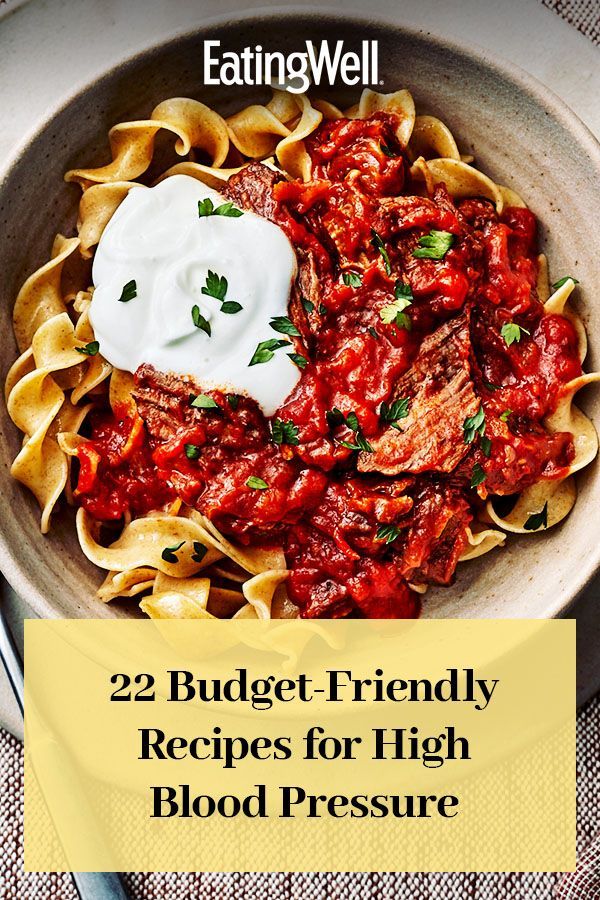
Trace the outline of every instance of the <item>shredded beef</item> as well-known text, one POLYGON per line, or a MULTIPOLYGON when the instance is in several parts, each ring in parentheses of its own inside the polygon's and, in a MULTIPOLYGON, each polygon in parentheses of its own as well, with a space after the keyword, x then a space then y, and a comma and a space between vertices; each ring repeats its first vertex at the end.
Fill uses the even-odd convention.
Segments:
POLYGON ((477 411, 480 403, 474 391, 470 370, 470 343, 467 316, 463 314, 445 323, 423 341, 413 364, 396 385, 394 398, 409 398, 409 416, 396 422, 399 428, 389 427, 381 436, 370 441, 374 451, 360 453, 358 468, 361 472, 376 471, 389 475, 405 472, 418 473, 428 471, 451 472, 465 456, 469 448, 463 438, 463 422, 477 411))
MULTIPOLYGON (((281 226, 286 231, 286 219, 282 214, 274 194, 275 185, 285 180, 281 174, 258 162, 254 162, 230 177, 222 193, 243 209, 253 212, 281 226)), ((306 345, 310 347, 313 342, 313 331, 320 326, 321 318, 319 311, 323 300, 322 286, 315 253, 311 248, 295 247, 298 265, 298 272, 296 281, 292 288, 290 300, 290 317, 298 329, 306 345), (307 309, 303 301, 309 301, 307 309)))
POLYGON ((271 221, 276 221, 277 205, 273 191, 274 185, 280 181, 284 180, 281 174, 259 162, 254 162, 245 167, 241 171, 230 176, 222 191, 226 197, 244 210, 253 212, 271 221))

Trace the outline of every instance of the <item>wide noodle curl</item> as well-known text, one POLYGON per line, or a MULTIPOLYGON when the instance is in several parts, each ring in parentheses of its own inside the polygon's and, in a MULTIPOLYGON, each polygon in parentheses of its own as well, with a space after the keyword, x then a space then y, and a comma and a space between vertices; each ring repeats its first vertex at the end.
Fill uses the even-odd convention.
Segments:
MULTIPOLYGON (((23 435, 23 443, 10 472, 33 493, 41 508, 41 530, 47 533, 54 508, 62 494, 71 504, 70 463, 84 439, 79 432, 90 410, 106 402, 137 417, 131 374, 112 369, 101 356, 79 352, 94 340, 88 314, 92 290, 86 282, 68 283, 63 270, 71 262, 89 260, 116 208, 154 162, 156 136, 161 130, 174 136, 174 152, 183 159, 163 172, 157 180, 186 173, 217 189, 250 160, 261 160, 291 178, 310 179, 311 163, 304 143, 324 119, 366 117, 378 111, 393 111, 398 119, 397 135, 410 160, 413 179, 427 193, 443 181, 453 198, 486 197, 501 211, 506 206, 526 206, 521 197, 474 168, 472 156, 462 155, 449 128, 435 116, 416 115, 413 97, 405 90, 385 94, 365 89, 356 105, 343 112, 330 102, 276 91, 266 105, 253 104, 226 118, 199 101, 187 98, 171 98, 160 103, 146 120, 116 124, 109 133, 111 160, 102 167, 72 169, 64 178, 82 187, 76 238, 56 237, 49 261, 25 281, 14 306, 14 330, 20 354, 6 378, 6 397, 9 414, 23 435)), ((284 590, 287 573, 283 549, 240 548, 224 536, 208 519, 178 500, 168 509, 125 521, 120 534, 107 543, 100 534, 101 527, 83 508, 77 511, 77 533, 84 556, 108 573, 98 591, 100 601, 139 597, 141 610, 153 618, 288 618, 297 615, 284 590), (163 553, 165 547, 179 546, 175 562, 163 553)), ((576 501, 574 473, 590 463, 597 453, 598 440, 592 423, 573 402, 577 392, 600 375, 586 374, 566 385, 555 411, 544 421, 548 430, 573 432, 576 456, 563 479, 543 480, 522 491, 510 512, 501 517, 489 499, 481 522, 467 529, 467 544, 460 561, 472 560, 505 543, 506 532, 526 533, 525 524, 531 515, 547 509, 547 528, 559 523, 576 501)), ((571 279, 550 296, 545 257, 541 257, 538 293, 547 311, 569 317, 578 335, 582 362, 588 345, 583 324, 568 302, 575 285, 571 279)))

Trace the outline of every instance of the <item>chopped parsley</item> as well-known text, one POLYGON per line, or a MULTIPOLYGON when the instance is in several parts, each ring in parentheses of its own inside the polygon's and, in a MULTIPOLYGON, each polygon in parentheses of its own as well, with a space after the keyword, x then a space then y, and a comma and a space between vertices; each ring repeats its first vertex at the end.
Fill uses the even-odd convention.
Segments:
POLYGON ((376 329, 372 326, 369 326, 367 330, 370 335, 376 340, 380 340, 380 336, 376 329))
POLYGON ((176 553, 183 545, 186 541, 181 541, 180 543, 173 546, 164 548, 161 554, 161 558, 166 562, 171 563, 177 563, 178 559, 176 553))
POLYGON ((221 306, 221 312, 227 314, 234 314, 240 311, 243 307, 239 302, 235 301, 224 301, 221 306))
POLYGON ((233 202, 229 201, 222 204, 215 208, 211 198, 207 198, 198 202, 198 214, 200 218, 213 215, 237 218, 243 215, 242 211, 234 207, 233 202))
POLYGON ((230 300, 225 300, 228 288, 228 282, 225 276, 219 276, 218 273, 209 270, 204 285, 201 290, 202 294, 221 302, 220 311, 226 314, 234 314, 240 311, 243 307, 239 302, 230 300))
POLYGON ((485 456, 489 458, 491 454, 491 442, 490 438, 484 435, 485 436, 481 436, 480 442, 480 446, 481 450, 485 456))
POLYGON ((310 314, 314 311, 314 303, 310 300, 306 298, 302 297, 301 301, 304 308, 306 312, 310 314))
POLYGON ((565 276, 552 285, 552 290, 556 290, 565 285, 567 281, 572 281, 574 285, 581 283, 577 279, 572 276, 565 276))
POLYGON ((237 410, 239 404, 240 396, 236 394, 227 394, 227 400, 232 410, 237 410))
POLYGON ((398 398, 389 405, 383 401, 380 406, 379 414, 382 421, 389 423, 398 430, 401 430, 397 424, 394 424, 399 420, 408 417, 409 402, 409 398, 398 398))
POLYGON ((362 281, 361 277, 358 273, 350 272, 343 272, 342 277, 343 283, 347 286, 357 288, 362 285, 362 281))
POLYGON ((199 458, 201 454, 201 450, 200 446, 190 443, 185 443, 184 448, 186 457, 190 460, 195 460, 199 458))
POLYGON ((326 411, 326 420, 329 428, 334 428, 341 424, 345 423, 345 418, 342 412, 336 407, 331 410, 326 411))
POLYGON ((276 350, 282 347, 290 345, 287 340, 269 339, 259 343, 248 365, 251 366, 268 362, 272 359, 276 350))
POLYGON ((376 230, 372 228, 371 233, 372 237, 371 242, 372 247, 380 254, 384 262, 385 271, 388 276, 391 275, 391 265, 389 257, 383 241, 381 237, 376 230))
POLYGON ((199 563, 202 562, 208 550, 204 545, 197 541, 193 541, 193 552, 191 556, 192 561, 199 563))
POLYGON ((300 332, 287 316, 279 316, 272 318, 269 324, 272 329, 278 333, 285 334, 292 336, 300 336, 300 332))
POLYGON ((509 323, 506 323, 502 326, 501 335, 504 339, 507 345, 510 346, 515 342, 520 342, 523 333, 530 335, 529 331, 513 322, 509 323))
POLYGON ((471 479, 470 484, 471 488, 475 488, 484 482, 486 478, 486 474, 481 466, 477 462, 473 467, 471 479))
POLYGON ((264 490, 269 488, 268 484, 262 479, 258 477, 254 476, 250 476, 246 482, 246 486, 252 489, 259 490, 264 490))
POLYGON ((430 259, 439 260, 443 259, 454 243, 455 236, 449 232, 433 229, 427 234, 418 239, 419 247, 413 251, 413 257, 423 259, 430 259))
POLYGON ((491 392, 494 392, 502 388, 500 386, 493 383, 484 379, 483 378, 483 383, 487 390, 491 392))
POLYGON ((547 520, 548 503, 547 500, 541 511, 537 513, 530 514, 523 527, 528 531, 534 531, 539 529, 548 527, 547 520))
POLYGON ((479 410, 473 416, 465 418, 463 425, 464 439, 464 443, 471 443, 475 440, 476 433, 483 437, 485 428, 485 414, 482 406, 480 405, 479 410))
POLYGON ((395 296, 397 300, 405 300, 412 302, 414 298, 413 295, 411 285, 398 279, 395 284, 394 291, 395 296))
POLYGON ((356 436, 356 444, 347 441, 336 439, 339 444, 344 447, 353 451, 374 452, 373 448, 364 436, 356 413, 352 410, 346 417, 336 406, 331 410, 326 412, 326 419, 329 427, 334 428, 344 423, 356 436))
POLYGON ((202 294, 221 301, 225 299, 228 287, 228 282, 225 276, 220 276, 215 272, 209 270, 205 281, 205 285, 201 290, 202 294))
POLYGON ((380 146, 381 151, 388 157, 395 158, 399 155, 395 151, 386 144, 381 141, 380 146))
POLYGON ((211 397, 205 394, 201 394, 197 395, 190 395, 189 401, 189 405, 193 408, 209 410, 210 409, 220 409, 220 408, 216 401, 211 397))
POLYGON ((320 303, 318 310, 319 314, 323 316, 327 315, 327 308, 324 303, 320 303))
MULTIPOLYGON (((409 299, 405 292, 398 293, 398 284, 395 292, 396 300, 380 309, 380 318, 386 324, 394 324, 399 327, 410 331, 412 327, 412 323, 408 314, 403 311, 411 304, 411 299, 409 299)), ((407 284, 408 291, 412 297, 409 286, 407 284)))
POLYGON ((271 429, 273 441, 279 445, 285 444, 295 446, 299 444, 298 433, 298 427, 294 425, 290 420, 286 421, 276 418, 271 421, 271 429))
POLYGON ((509 409, 506 409, 500 414, 499 418, 502 422, 506 423, 508 420, 513 411, 509 409))
POLYGON ((210 338, 211 334, 211 326, 207 319, 201 314, 200 309, 198 305, 194 305, 191 312, 193 324, 197 328, 203 330, 210 338))
POLYGON ((372 453, 375 450, 362 433, 362 431, 359 431, 356 436, 356 443, 354 444, 343 440, 339 440, 338 443, 342 446, 353 451, 360 451, 372 453))
POLYGON ((136 280, 131 280, 126 284, 124 286, 121 295, 118 299, 119 302, 128 302, 136 297, 137 297, 137 285, 136 280))
POLYGON ((303 355, 295 353, 287 353, 288 357, 301 369, 303 369, 308 365, 308 361, 303 355))
POLYGON ((387 544, 390 544, 397 539, 400 533, 400 529, 398 527, 391 525, 380 525, 377 530, 375 538, 378 541, 383 541, 387 544))
POLYGON ((75 347, 76 351, 82 355, 93 356, 97 355, 99 351, 99 341, 93 341, 88 343, 83 347, 75 347))

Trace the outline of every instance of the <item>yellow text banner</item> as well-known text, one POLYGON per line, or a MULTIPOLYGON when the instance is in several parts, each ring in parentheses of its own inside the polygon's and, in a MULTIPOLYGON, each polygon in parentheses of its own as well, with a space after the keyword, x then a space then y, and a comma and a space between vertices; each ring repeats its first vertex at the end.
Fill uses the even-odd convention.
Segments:
POLYGON ((27 871, 96 870, 195 871, 549 871, 575 868, 575 624, 570 621, 487 620, 359 621, 34 621, 26 622, 26 769, 25 864, 27 871))

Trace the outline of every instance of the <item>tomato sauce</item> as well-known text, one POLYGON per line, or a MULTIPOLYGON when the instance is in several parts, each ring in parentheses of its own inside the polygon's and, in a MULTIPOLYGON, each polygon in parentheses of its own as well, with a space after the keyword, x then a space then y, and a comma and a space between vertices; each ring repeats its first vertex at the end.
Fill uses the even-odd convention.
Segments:
POLYGON ((275 185, 276 219, 296 246, 301 262, 313 266, 315 291, 291 314, 303 338, 292 341, 308 361, 296 388, 269 423, 251 399, 209 391, 215 407, 191 411, 185 390, 170 399, 171 430, 167 439, 153 428, 151 411, 138 404, 146 429, 127 415, 100 413, 90 419, 90 441, 79 451, 80 473, 76 498, 96 519, 107 520, 160 508, 178 496, 206 514, 226 533, 245 544, 283 542, 289 567, 288 592, 303 616, 415 617, 420 599, 411 585, 449 584, 466 543, 466 529, 487 494, 511 495, 540 479, 562 477, 574 456, 572 434, 549 434, 542 422, 556 407, 565 383, 581 374, 576 331, 567 318, 545 314, 537 293, 537 223, 529 209, 507 208, 500 216, 489 201, 476 199, 453 202, 442 184, 428 197, 411 178, 408 160, 395 137, 395 117, 380 112, 367 119, 326 122, 305 142, 313 164, 310 182, 282 181, 275 185), (357 471, 357 458, 389 424, 382 421, 383 410, 394 402, 396 382, 410 368, 425 337, 460 312, 469 316, 471 381, 484 413, 486 443, 474 439, 465 458, 450 475, 434 471, 387 476, 357 471), (432 230, 443 233, 448 246, 436 259, 419 252, 432 230), (411 299, 397 319, 381 312, 402 297, 411 299), (482 468, 486 478, 475 490, 470 483, 474 463, 482 468), (518 338, 509 342, 502 333, 505 325, 517 326, 518 338), (277 434, 277 422, 286 423, 286 435, 277 434))

